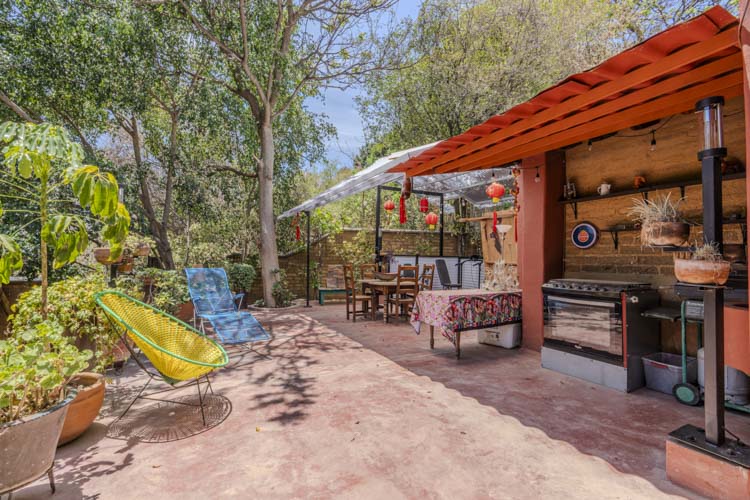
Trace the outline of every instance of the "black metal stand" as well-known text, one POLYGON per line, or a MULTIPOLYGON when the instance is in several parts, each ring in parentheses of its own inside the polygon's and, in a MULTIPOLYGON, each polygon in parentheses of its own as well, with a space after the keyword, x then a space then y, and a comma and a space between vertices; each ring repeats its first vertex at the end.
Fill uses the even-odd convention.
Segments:
POLYGON ((306 303, 305 307, 309 308, 310 307, 310 257, 311 237, 310 224, 311 214, 309 210, 305 212, 307 221, 306 226, 307 224, 306 247, 306 303))
MULTIPOLYGON (((705 384, 705 422, 706 440, 715 445, 722 445, 725 439, 724 418, 724 328, 723 320, 724 288, 707 288, 704 292, 704 321, 705 384)), ((716 243, 721 251, 723 243, 721 163, 722 154, 706 156, 701 159, 703 184, 704 228, 704 238, 707 243, 716 243)))
MULTIPOLYGON (((402 188, 390 186, 378 186, 377 188, 375 222, 375 256, 377 265, 381 263, 382 237, 380 229, 381 223, 381 190, 392 191, 396 191, 400 192, 402 188)), ((413 194, 440 197, 440 218, 439 241, 439 256, 443 256, 444 248, 444 193, 415 190, 411 190, 413 194)))

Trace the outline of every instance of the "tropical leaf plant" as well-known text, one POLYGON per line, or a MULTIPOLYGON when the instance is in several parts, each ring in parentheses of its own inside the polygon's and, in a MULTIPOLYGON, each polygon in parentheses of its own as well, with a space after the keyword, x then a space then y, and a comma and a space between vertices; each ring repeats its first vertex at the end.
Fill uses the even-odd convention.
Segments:
MULTIPOLYGON (((126 208, 119 200, 119 187, 116 179, 111 173, 103 172, 96 166, 83 164, 84 153, 81 145, 72 140, 64 128, 47 123, 41 124, 5 122, 0 125, 0 146, 4 164, 10 175, 0 178, 2 188, 0 199, 14 200, 14 206, 4 212, 24 213, 33 218, 12 234, 0 234, 0 284, 8 283, 12 273, 21 269, 23 262, 20 247, 14 237, 22 228, 38 221, 41 227, 39 238, 41 261, 41 313, 46 319, 48 276, 48 250, 52 251, 53 267, 58 268, 74 262, 90 243, 86 220, 92 219, 103 224, 102 237, 110 244, 112 258, 118 257, 130 226, 130 217, 126 208), (64 194, 69 187, 74 197, 64 194)), ((0 206, 0 217, 4 213, 0 206)))

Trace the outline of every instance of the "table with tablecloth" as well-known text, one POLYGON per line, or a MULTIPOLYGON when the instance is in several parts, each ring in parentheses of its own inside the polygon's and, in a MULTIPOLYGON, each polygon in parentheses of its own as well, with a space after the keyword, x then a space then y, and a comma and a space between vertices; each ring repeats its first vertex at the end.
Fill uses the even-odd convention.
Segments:
POLYGON ((422 291, 418 294, 411 315, 410 322, 418 335, 422 324, 430 325, 430 347, 434 349, 434 332, 435 328, 456 347, 456 358, 460 357, 460 332, 467 330, 486 328, 521 322, 521 290, 514 290, 498 292, 479 289, 465 289, 461 290, 446 290, 422 291))

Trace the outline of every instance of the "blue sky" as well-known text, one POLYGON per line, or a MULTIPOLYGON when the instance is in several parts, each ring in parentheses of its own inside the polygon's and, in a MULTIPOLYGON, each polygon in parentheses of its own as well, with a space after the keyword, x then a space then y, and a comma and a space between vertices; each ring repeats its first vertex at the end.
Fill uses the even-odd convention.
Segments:
MULTIPOLYGON (((353 157, 364 142, 363 125, 354 98, 361 93, 361 89, 355 88, 350 88, 344 91, 333 89, 328 89, 321 99, 308 99, 306 103, 311 112, 327 114, 329 122, 336 127, 338 136, 327 143, 326 155, 328 159, 337 163, 341 166, 351 166, 353 157)), ((421 4, 421 0, 399 0, 395 7, 396 17, 400 19, 408 17, 416 18, 421 4)))

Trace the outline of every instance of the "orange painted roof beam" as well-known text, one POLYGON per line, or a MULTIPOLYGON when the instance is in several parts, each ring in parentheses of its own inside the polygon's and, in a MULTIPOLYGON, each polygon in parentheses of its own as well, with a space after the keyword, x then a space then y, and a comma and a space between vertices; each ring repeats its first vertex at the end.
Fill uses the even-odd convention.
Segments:
POLYGON ((512 162, 521 158, 556 149, 583 141, 593 137, 597 137, 650 121, 692 110, 697 100, 712 95, 722 95, 726 98, 731 98, 742 94, 742 73, 738 71, 726 76, 661 98, 565 131, 547 136, 541 139, 509 149, 502 148, 490 158, 474 162, 456 162, 449 171, 467 171, 487 168, 512 162))
MULTIPOLYGON (((493 157, 501 150, 513 148, 570 128, 590 122, 595 119, 610 115, 633 106, 650 101, 661 96, 666 95, 687 87, 698 82, 702 82, 732 71, 739 71, 742 67, 742 57, 740 51, 731 55, 652 85, 589 109, 535 130, 489 147, 470 156, 466 159, 474 163, 493 157)), ((450 163, 434 169, 434 173, 446 173, 455 169, 454 164, 450 163)))

